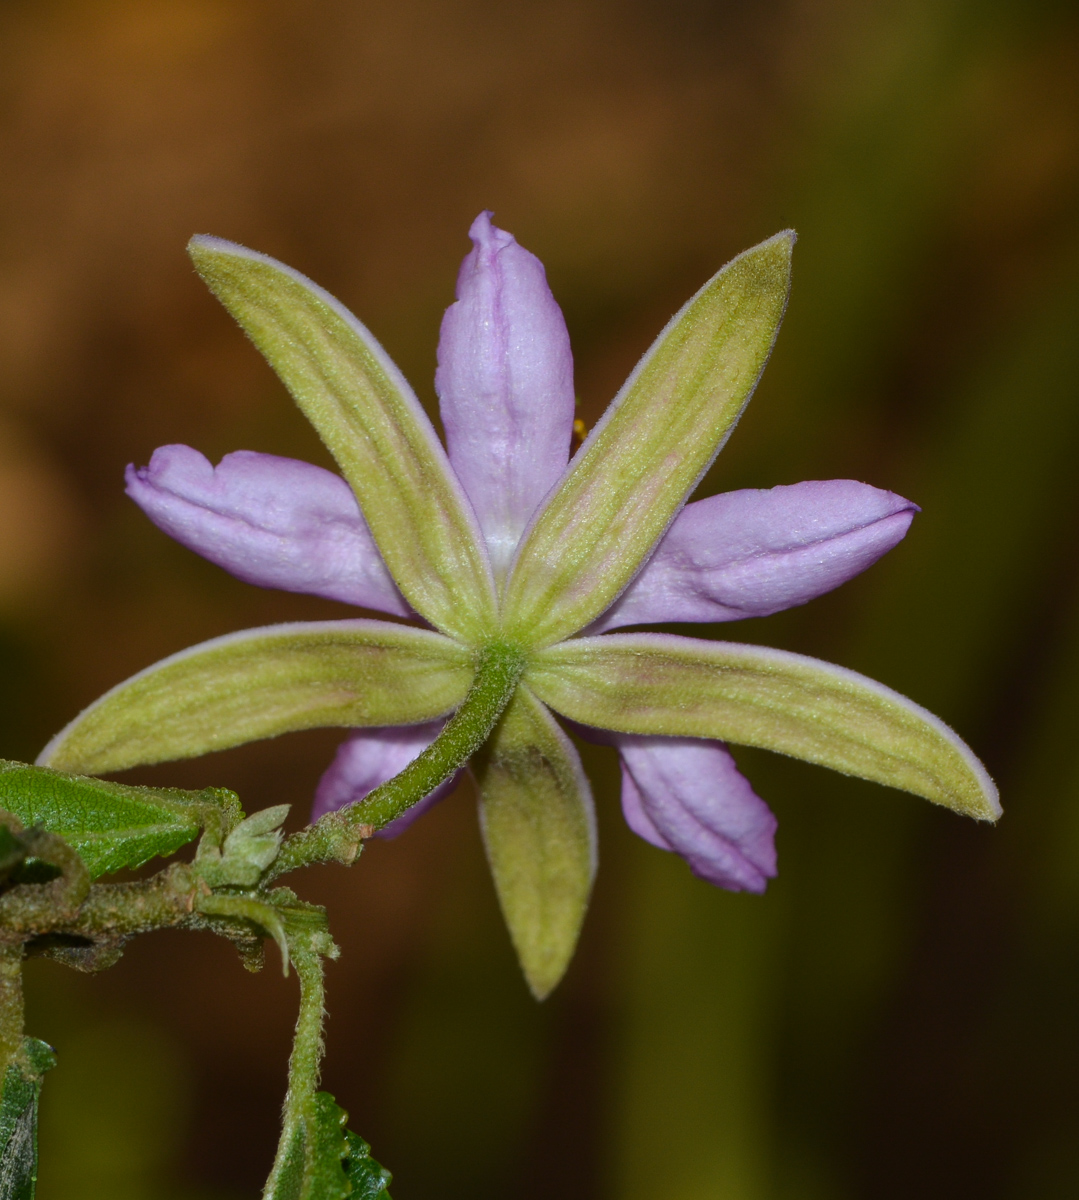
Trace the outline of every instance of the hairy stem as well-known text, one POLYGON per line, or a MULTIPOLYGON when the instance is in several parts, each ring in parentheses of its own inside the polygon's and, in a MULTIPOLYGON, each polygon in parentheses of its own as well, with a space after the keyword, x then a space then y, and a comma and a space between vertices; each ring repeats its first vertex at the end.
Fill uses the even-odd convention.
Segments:
POLYGON ((92 938, 104 935, 126 937, 136 934, 175 926, 187 920, 194 909, 197 885, 190 867, 185 864, 175 863, 147 879, 116 884, 94 884, 74 919, 58 926, 61 932, 92 938))
POLYGON ((20 835, 31 854, 61 871, 59 877, 46 884, 22 884, 11 888, 0 897, 0 919, 3 941, 8 942, 27 933, 53 927, 60 921, 74 919, 91 888, 90 875, 78 854, 61 838, 36 827, 20 835))
POLYGON ((514 693, 525 666, 524 652, 512 643, 493 642, 479 653, 476 673, 467 696, 435 741, 397 775, 370 792, 362 801, 325 816, 311 826, 288 839, 264 878, 267 882, 283 873, 311 863, 330 860, 350 863, 358 856, 362 840, 403 814, 448 779, 484 744, 514 693))
POLYGON ((314 1138, 316 1124, 315 1097, 323 1048, 322 1030, 324 1014, 323 964, 320 954, 308 947, 289 946, 300 984, 300 1004, 293 1047, 289 1062, 288 1088, 284 1108, 282 1132, 274 1165, 264 1190, 264 1200, 274 1200, 300 1194, 305 1165, 307 1144, 314 1138))
POLYGON ((23 1044, 25 1015, 22 982, 23 947, 19 945, 5 945, 0 948, 0 1081, 6 1077, 7 1068, 21 1049, 23 1044))

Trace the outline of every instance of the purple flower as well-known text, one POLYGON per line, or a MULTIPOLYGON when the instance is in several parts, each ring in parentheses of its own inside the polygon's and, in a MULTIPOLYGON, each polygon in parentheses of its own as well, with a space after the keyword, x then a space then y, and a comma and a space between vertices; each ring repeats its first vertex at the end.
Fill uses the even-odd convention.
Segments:
MULTIPOLYGON (((946 726, 898 694, 841 668, 781 651, 657 634, 608 632, 619 627, 760 617, 808 601, 864 570, 904 537, 917 507, 897 495, 849 480, 813 481, 686 502, 735 424, 768 357, 786 300, 791 235, 781 234, 729 263, 674 317, 570 463, 574 402, 570 340, 540 262, 482 213, 442 325, 436 380, 446 438, 445 452, 403 378, 363 326, 328 294, 274 260, 212 238, 193 240, 195 265, 266 355, 324 438, 345 478, 305 463, 247 451, 227 455, 216 468, 187 446, 163 446, 144 469, 127 468, 127 492, 162 530, 249 583, 320 595, 415 621, 411 626, 364 620, 273 627, 219 639, 172 657, 113 689, 53 740, 38 761, 64 769, 97 772, 194 754, 315 724, 355 726, 317 788, 313 819, 359 801, 452 738, 445 718, 477 690, 489 647, 509 647, 518 669, 468 751, 480 794, 481 824, 503 909, 532 989, 544 996, 564 973, 583 917, 595 865, 593 801, 577 753, 552 711, 620 752, 624 817, 641 838, 683 857, 698 876, 728 889, 761 892, 775 872, 774 817, 736 767, 725 741, 759 745, 907 789, 980 818, 998 814, 995 790, 974 756, 946 726)), ((441 769, 439 786, 381 831, 396 834, 450 788, 462 754, 441 769)))

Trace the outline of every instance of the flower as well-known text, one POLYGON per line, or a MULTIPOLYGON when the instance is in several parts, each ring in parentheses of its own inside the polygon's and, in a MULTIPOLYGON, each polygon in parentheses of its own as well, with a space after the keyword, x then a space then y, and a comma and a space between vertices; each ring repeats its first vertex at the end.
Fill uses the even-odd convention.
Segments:
POLYGON ((725 742, 760 746, 911 791, 980 819, 1000 814, 995 789, 978 760, 949 728, 909 700, 860 675, 804 656, 747 645, 614 629, 668 622, 716 622, 772 613, 824 593, 868 566, 905 536, 917 506, 891 493, 846 479, 734 492, 686 503, 730 433, 767 361, 786 303, 792 233, 778 234, 725 265, 670 321, 570 462, 574 407, 570 341, 541 263, 481 213, 440 333, 437 379, 446 449, 402 376, 367 330, 329 294, 277 261, 219 239, 198 236, 189 247, 197 269, 271 363, 332 452, 344 478, 310 464, 240 450, 215 467, 188 446, 162 446, 144 469, 128 468, 127 491, 161 529, 249 583, 326 596, 415 622, 409 624, 363 619, 283 625, 222 637, 168 658, 115 687, 56 735, 38 762, 90 774, 194 755, 297 729, 332 725, 353 727, 316 792, 314 830, 349 820, 395 832, 438 798, 467 763, 477 779, 484 840, 504 913, 530 987, 541 998, 558 982, 573 951, 595 871, 595 825, 588 780, 556 712, 584 736, 614 744, 621 757, 625 819, 640 837, 683 856, 696 874, 725 888, 761 892, 775 871, 774 817, 734 764, 725 742))

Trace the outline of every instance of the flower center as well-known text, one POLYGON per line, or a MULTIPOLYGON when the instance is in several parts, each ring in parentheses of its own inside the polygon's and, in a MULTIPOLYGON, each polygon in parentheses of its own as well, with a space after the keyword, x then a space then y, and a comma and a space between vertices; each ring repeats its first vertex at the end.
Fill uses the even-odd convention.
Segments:
POLYGON ((352 821, 382 828, 428 795, 449 778, 484 744, 513 695, 526 665, 526 652, 513 642, 492 639, 478 651, 476 673, 466 697, 435 741, 397 775, 373 790, 360 802, 349 809, 352 821))

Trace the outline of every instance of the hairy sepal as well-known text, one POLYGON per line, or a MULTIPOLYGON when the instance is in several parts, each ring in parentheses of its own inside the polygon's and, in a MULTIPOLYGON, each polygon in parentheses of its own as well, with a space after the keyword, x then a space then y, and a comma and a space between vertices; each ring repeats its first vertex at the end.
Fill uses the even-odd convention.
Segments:
POLYGON ((220 239, 196 236, 188 247, 198 272, 267 359, 322 438, 355 492, 383 559, 408 602, 438 629, 474 642, 494 627, 495 585, 482 536, 430 422, 407 382, 374 337, 343 305, 304 276, 273 259, 220 239))
POLYGON ((653 634, 613 634, 572 640, 536 653, 524 679, 529 687, 555 711, 584 724, 630 733, 711 738, 769 749, 856 776, 906 790, 976 819, 994 820, 1001 814, 996 788, 976 756, 946 724, 899 693, 854 672, 809 657, 761 647, 653 634))
POLYGON ((628 584, 718 453, 749 399, 771 351, 787 302, 793 234, 786 231, 743 253, 718 272, 669 323, 645 355, 569 467, 567 474, 526 533, 507 586, 503 617, 506 634, 532 646, 552 643, 583 628, 605 610, 628 584))
POLYGON ((562 978, 574 951, 587 906, 596 866, 596 835, 592 796, 575 748, 548 711, 525 687, 519 687, 489 742, 472 762, 480 793, 481 828, 500 903, 528 985, 537 999, 544 999, 562 978))
POLYGON ((473 673, 471 655, 462 645, 433 632, 371 620, 287 624, 251 630, 203 643, 159 662, 118 685, 85 710, 45 747, 38 764, 91 775, 121 770, 137 765, 191 757, 300 729, 329 726, 374 726, 418 723, 436 718, 455 708, 465 696, 473 673))

